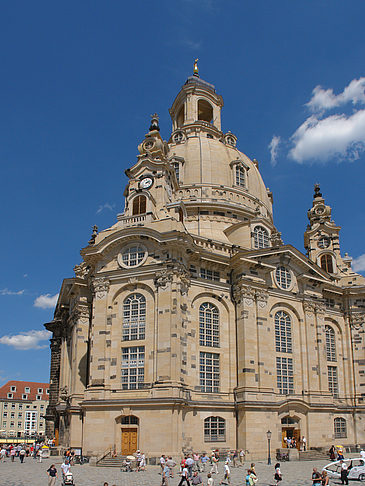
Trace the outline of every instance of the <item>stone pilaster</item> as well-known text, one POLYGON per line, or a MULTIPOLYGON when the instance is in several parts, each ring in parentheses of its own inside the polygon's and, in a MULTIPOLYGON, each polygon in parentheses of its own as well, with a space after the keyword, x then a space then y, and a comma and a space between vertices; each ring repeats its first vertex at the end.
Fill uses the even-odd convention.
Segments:
POLYGON ((61 337, 50 338, 51 357, 50 370, 50 379, 49 400, 49 404, 46 410, 46 433, 45 431, 47 437, 53 438, 55 434, 55 418, 56 420, 55 408, 58 402, 59 398, 59 385, 60 371, 61 349, 61 337))
POLYGON ((97 277, 92 281, 92 286, 94 295, 93 302, 93 312, 91 328, 91 338, 92 360, 90 364, 90 379, 89 386, 105 387, 105 364, 106 342, 107 336, 110 335, 110 330, 108 330, 106 325, 107 307, 107 299, 110 282, 103 277, 97 277))

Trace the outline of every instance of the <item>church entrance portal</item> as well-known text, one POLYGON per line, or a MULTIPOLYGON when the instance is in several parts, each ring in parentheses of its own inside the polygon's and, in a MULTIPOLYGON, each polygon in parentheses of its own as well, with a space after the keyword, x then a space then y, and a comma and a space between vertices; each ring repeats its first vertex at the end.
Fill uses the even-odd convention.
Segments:
POLYGON ((131 415, 126 416, 121 416, 119 420, 121 424, 121 451, 122 455, 129 455, 133 454, 137 451, 138 447, 138 435, 139 421, 138 417, 131 415))
POLYGON ((281 420, 282 426, 282 449, 287 447, 286 439, 295 440, 297 449, 300 450, 300 443, 301 437, 298 420, 292 417, 285 417, 281 420))
POLYGON ((121 449, 122 455, 129 455, 135 453, 137 450, 137 442, 138 434, 137 429, 128 428, 124 429, 123 427, 122 432, 122 440, 121 449))

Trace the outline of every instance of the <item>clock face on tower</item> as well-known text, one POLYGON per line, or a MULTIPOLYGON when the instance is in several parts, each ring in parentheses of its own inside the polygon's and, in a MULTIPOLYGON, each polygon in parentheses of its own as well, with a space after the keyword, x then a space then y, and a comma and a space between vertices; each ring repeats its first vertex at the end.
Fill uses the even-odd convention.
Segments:
POLYGON ((144 189, 147 189, 151 187, 153 183, 153 179, 150 177, 144 177, 140 182, 140 187, 144 189))

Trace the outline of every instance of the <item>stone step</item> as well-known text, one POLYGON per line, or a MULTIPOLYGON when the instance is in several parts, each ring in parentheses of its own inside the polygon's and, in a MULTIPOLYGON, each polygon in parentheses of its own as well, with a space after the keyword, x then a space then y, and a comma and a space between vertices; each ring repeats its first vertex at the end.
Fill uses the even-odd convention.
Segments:
POLYGON ((123 462, 126 458, 126 456, 119 456, 115 457, 107 456, 99 461, 96 465, 97 466, 102 467, 100 466, 107 467, 122 467, 123 463, 123 462))
POLYGON ((307 461, 313 460, 317 460, 328 459, 329 462, 329 458, 328 453, 314 450, 310 450, 308 451, 300 451, 299 454, 299 460, 302 461, 309 460, 307 461))

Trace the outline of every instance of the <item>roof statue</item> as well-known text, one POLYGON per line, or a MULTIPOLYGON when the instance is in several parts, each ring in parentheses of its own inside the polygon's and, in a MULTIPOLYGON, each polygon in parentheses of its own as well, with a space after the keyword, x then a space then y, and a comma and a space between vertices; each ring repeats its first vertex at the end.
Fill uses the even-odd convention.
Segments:
POLYGON ((197 57, 194 62, 194 76, 195 76, 199 77, 198 64, 197 64, 199 59, 197 57))

